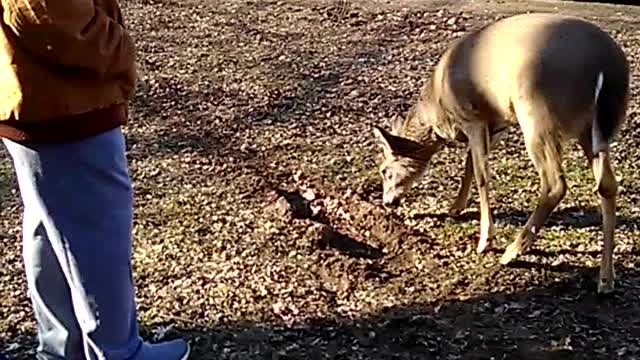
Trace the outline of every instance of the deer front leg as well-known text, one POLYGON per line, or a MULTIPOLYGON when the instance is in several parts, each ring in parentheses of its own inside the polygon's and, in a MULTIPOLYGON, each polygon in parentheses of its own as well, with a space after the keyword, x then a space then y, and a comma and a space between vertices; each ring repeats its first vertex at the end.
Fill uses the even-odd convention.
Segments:
POLYGON ((470 190, 471 185, 473 176, 473 167, 472 154, 470 150, 467 153, 465 163, 465 168, 458 195, 449 210, 449 215, 453 217, 459 216, 466 207, 468 202, 470 190))
POLYGON ((490 205, 489 194, 489 186, 490 176, 488 160, 489 152, 489 137, 487 128, 478 126, 474 128, 467 134, 473 161, 473 167, 479 193, 480 197, 480 238, 477 247, 477 253, 482 253, 491 247, 495 231, 490 205))
MULTIPOLYGON (((467 206, 468 202, 472 179, 474 171, 472 159, 472 154, 471 150, 467 150, 465 164, 465 168, 458 195, 449 210, 449 215, 452 217, 458 217, 467 206)), ((500 130, 491 136, 490 143, 490 149, 494 148, 507 128, 500 130)))

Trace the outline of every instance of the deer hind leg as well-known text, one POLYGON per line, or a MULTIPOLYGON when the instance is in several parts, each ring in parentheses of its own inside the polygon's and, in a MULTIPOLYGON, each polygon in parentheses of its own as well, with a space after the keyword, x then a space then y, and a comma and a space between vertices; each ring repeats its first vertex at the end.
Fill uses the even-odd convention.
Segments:
POLYGON ((616 219, 616 205, 617 183, 611 164, 609 150, 598 152, 598 156, 593 159, 593 169, 595 176, 597 186, 597 190, 600 196, 601 209, 603 220, 603 228, 604 244, 601 263, 598 290, 599 293, 611 293, 614 289, 614 284, 615 278, 613 260, 614 234, 616 219))
POLYGON ((615 275, 613 260, 614 240, 614 234, 616 222, 616 199, 618 187, 617 181, 611 164, 608 144, 600 144, 596 147, 598 152, 595 155, 592 140, 590 134, 584 136, 579 143, 591 165, 594 175, 596 184, 593 192, 599 193, 602 217, 603 241, 604 244, 600 268, 598 284, 598 293, 607 294, 614 291, 615 275))
MULTIPOLYGON (((461 181, 459 192, 448 212, 451 217, 458 217, 467 206, 469 198, 470 190, 474 171, 472 159, 473 155, 469 148, 466 155, 464 175, 461 181)), ((493 149, 505 131, 501 131, 490 136, 490 148, 493 149)))
POLYGON ((495 234, 495 228, 492 217, 489 198, 489 184, 490 180, 489 161, 490 142, 488 129, 483 125, 478 124, 467 129, 466 134, 469 140, 469 146, 472 157, 473 169, 480 197, 480 238, 477 247, 477 252, 482 253, 491 247, 492 240, 495 234))
POLYGON ((566 193, 567 187, 562 168, 561 145, 554 133, 548 129, 541 131, 534 129, 530 130, 525 127, 523 129, 527 150, 539 174, 541 185, 541 193, 536 208, 515 240, 506 249, 500 261, 503 264, 507 264, 526 251, 535 240, 538 233, 550 214, 564 197, 566 193))

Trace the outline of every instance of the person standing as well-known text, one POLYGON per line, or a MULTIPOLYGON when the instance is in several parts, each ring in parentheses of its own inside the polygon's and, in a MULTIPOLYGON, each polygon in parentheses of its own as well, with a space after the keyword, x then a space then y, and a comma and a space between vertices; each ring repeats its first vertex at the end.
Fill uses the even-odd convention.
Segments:
POLYGON ((128 121, 128 100, 133 96, 136 78, 136 48, 125 27, 119 3, 115 0, 0 0, 2 15, 0 34, 0 135, 12 159, 23 205, 23 254, 27 283, 37 324, 38 342, 37 359, 100 360, 183 360, 188 358, 190 350, 188 343, 182 339, 156 344, 144 343, 139 334, 131 264, 132 246, 133 193, 125 152, 125 142, 121 127, 128 121))

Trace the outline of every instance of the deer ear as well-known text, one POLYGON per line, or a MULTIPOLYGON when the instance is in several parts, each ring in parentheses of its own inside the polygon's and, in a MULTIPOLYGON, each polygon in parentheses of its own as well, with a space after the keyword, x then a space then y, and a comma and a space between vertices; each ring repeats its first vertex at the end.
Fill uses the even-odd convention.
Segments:
POLYGON ((399 135, 401 127, 402 127, 403 119, 400 115, 396 115, 390 120, 391 133, 395 135, 399 135))
POLYGON ((392 135, 390 134, 380 126, 374 125, 373 130, 374 134, 378 140, 378 141, 384 152, 390 154, 392 151, 391 143, 392 135))

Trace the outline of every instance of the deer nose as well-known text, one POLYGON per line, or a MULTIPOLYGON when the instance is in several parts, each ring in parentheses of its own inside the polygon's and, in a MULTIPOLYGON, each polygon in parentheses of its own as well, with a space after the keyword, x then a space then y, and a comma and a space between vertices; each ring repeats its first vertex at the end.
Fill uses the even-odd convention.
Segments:
POLYGON ((383 205, 386 207, 398 207, 400 204, 400 199, 399 197, 395 197, 393 198, 385 198, 383 201, 383 205))

